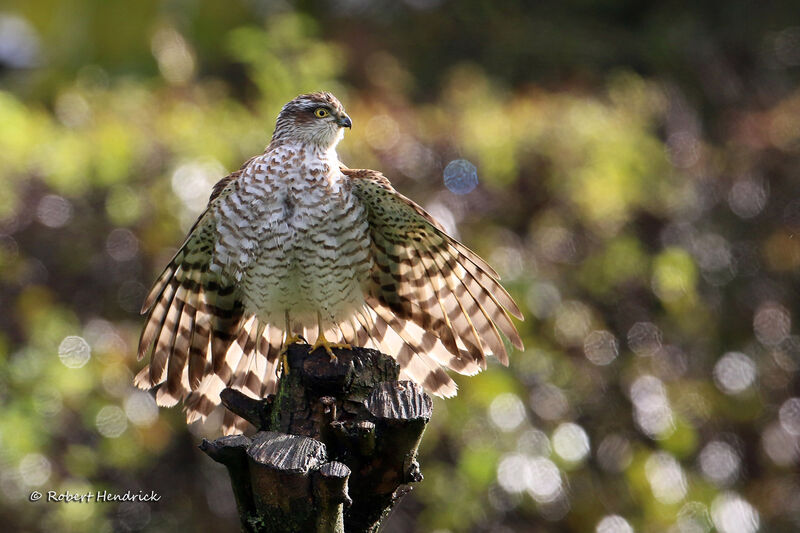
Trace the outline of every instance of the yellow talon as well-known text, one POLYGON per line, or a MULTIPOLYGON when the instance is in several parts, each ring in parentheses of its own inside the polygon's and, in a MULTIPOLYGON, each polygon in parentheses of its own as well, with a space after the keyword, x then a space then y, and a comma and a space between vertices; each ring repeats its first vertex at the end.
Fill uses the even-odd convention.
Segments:
POLYGON ((322 332, 321 330, 316 341, 309 350, 309 354, 321 347, 330 355, 330 362, 336 362, 337 358, 331 349, 352 349, 351 345, 346 343, 329 343, 322 332))

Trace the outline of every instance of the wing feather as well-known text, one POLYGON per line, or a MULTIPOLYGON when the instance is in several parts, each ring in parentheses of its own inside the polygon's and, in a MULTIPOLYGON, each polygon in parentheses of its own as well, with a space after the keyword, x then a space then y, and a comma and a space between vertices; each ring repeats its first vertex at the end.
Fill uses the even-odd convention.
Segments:
POLYGON ((141 310, 148 315, 139 342, 138 354, 141 359, 152 349, 151 362, 136 376, 135 385, 146 389, 160 386, 156 398, 160 405, 173 405, 182 399, 187 402, 187 418, 206 417, 209 403, 219 403, 217 382, 209 377, 212 372, 221 370, 226 354, 238 338, 243 325, 243 305, 236 285, 218 272, 212 271, 213 250, 217 237, 215 216, 212 209, 215 201, 226 196, 229 185, 240 175, 241 170, 224 178, 215 187, 208 207, 195 223, 184 242, 157 280, 145 299, 141 310), (199 410, 197 414, 193 410, 196 406, 199 410))
MULTIPOLYGON (((440 277, 450 281, 452 277, 442 272, 444 263, 451 270, 451 274, 455 274, 456 280, 460 280, 461 284, 455 287, 454 293, 459 300, 470 305, 470 309, 463 313, 467 316, 472 316, 473 331, 487 346, 492 354, 503 364, 508 364, 508 355, 495 323, 496 318, 491 317, 474 293, 475 287, 470 284, 467 277, 458 272, 458 268, 453 268, 453 264, 448 264, 448 259, 436 254, 430 254, 433 261, 439 269, 440 277), (458 295, 459 290, 463 290, 464 294, 458 295)), ((517 331, 510 331, 513 336, 517 331)), ((503 312, 499 316, 506 316, 503 312)), ((459 268, 464 268, 457 264, 459 268)), ((453 282, 451 281, 451 291, 453 282)))
POLYGON ((373 245, 372 254, 374 265, 366 290, 368 304, 381 321, 372 328, 365 327, 365 320, 356 317, 362 328, 381 345, 386 330, 394 331, 410 349, 410 353, 425 353, 437 344, 450 354, 444 358, 439 350, 437 357, 428 358, 455 370, 485 368, 485 357, 489 354, 495 355, 501 363, 508 364, 508 354, 500 334, 507 336, 515 348, 523 349, 521 339, 509 315, 522 318, 520 310, 509 294, 500 284, 498 275, 487 262, 461 243, 447 235, 441 225, 421 207, 395 191, 388 180, 378 172, 367 170, 342 169, 350 179, 354 193, 366 207, 373 245), (438 343, 431 343, 424 340, 431 333, 438 343))
POLYGON ((439 364, 433 361, 429 355, 425 352, 425 348, 431 349, 435 344, 435 340, 430 332, 424 332, 422 338, 411 338, 405 324, 411 324, 397 318, 390 309, 376 302, 368 303, 370 308, 375 314, 372 321, 375 325, 375 332, 380 339, 380 349, 394 356, 401 368, 401 372, 433 393, 445 397, 450 397, 456 394, 457 387, 455 383, 439 364))

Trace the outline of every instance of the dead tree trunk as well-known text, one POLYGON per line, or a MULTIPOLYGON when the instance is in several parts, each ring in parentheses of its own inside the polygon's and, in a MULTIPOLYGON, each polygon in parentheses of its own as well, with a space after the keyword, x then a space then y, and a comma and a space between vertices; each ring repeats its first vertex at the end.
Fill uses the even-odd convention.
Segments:
POLYGON ((211 442, 204 440, 200 447, 213 459, 225 465, 229 472, 243 528, 246 533, 348 533, 377 532, 382 521, 402 495, 408 491, 407 484, 423 479, 416 458, 417 449, 432 408, 431 400, 417 384, 398 380, 399 368, 391 357, 370 349, 336 350, 338 362, 332 363, 323 349, 308 354, 308 345, 291 345, 287 354, 289 370, 281 379, 277 394, 262 400, 254 400, 232 389, 223 390, 222 400, 225 407, 249 421, 259 430, 252 438, 243 435, 223 437, 211 442))

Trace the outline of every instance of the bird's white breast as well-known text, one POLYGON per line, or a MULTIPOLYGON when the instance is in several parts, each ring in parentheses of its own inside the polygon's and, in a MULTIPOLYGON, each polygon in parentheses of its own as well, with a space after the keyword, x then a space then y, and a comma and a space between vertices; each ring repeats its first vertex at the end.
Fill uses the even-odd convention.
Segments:
POLYGON ((351 192, 347 177, 341 173, 335 151, 326 152, 309 145, 282 145, 253 160, 216 208, 218 239, 215 249, 216 261, 241 287, 246 310, 273 322, 282 320, 287 309, 293 319, 309 325, 316 323, 316 312, 320 311, 325 319, 336 320, 344 318, 363 303, 362 286, 371 268, 369 229, 364 208, 351 192))

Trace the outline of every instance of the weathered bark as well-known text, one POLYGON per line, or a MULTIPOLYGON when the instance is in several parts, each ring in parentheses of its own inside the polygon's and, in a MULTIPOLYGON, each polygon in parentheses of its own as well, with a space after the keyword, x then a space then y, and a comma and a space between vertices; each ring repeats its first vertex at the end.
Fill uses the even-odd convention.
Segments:
POLYGON ((221 396, 225 407, 252 423, 258 430, 252 438, 240 435, 202 442, 201 449, 228 468, 243 528, 246 533, 314 532, 319 533, 372 533, 378 531, 382 521, 402 495, 408 492, 408 484, 423 479, 415 456, 424 428, 431 416, 432 402, 419 385, 398 379, 400 369, 391 357, 369 349, 336 350, 338 360, 333 363, 322 349, 308 354, 308 345, 290 345, 287 355, 289 370, 282 378, 276 395, 262 400, 254 400, 237 391, 226 389, 221 396))

